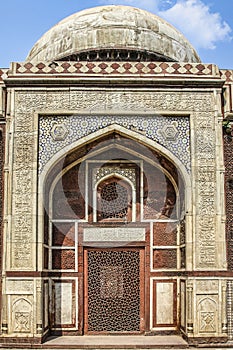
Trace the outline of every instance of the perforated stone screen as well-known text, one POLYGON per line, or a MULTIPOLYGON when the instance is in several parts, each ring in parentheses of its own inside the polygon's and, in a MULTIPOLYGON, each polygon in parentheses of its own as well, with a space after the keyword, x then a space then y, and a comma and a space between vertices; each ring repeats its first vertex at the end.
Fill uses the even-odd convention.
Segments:
POLYGON ((112 250, 96 251, 88 251, 88 332, 104 332, 108 333, 121 332, 140 332, 140 250, 112 250))

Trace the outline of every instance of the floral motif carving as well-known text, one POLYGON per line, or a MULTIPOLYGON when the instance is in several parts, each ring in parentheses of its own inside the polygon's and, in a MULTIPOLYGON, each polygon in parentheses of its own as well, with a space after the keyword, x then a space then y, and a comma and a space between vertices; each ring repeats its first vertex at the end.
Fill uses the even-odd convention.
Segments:
POLYGON ((66 136, 68 135, 68 131, 65 125, 63 124, 54 123, 51 130, 51 135, 53 139, 53 140, 57 141, 61 141, 65 140, 66 136))
POLYGON ((165 125, 161 131, 161 133, 166 141, 176 141, 177 137, 179 132, 177 128, 177 123, 175 122, 171 123, 173 124, 165 125))
POLYGON ((32 307, 31 303, 27 300, 23 298, 19 298, 21 299, 16 300, 12 307, 13 315, 12 313, 13 319, 13 328, 14 332, 18 333, 22 333, 23 332, 27 333, 31 332, 31 328, 32 318, 31 320, 32 312, 32 307))
POLYGON ((200 332, 207 332, 207 333, 211 332, 215 332, 216 327, 215 326, 215 313, 213 312, 201 312, 201 319, 200 332))
POLYGON ((30 318, 30 313, 26 312, 15 312, 15 326, 14 331, 17 332, 29 332, 30 330, 29 326, 30 318))
POLYGON ((199 329, 199 333, 212 333, 216 332, 217 328, 217 306, 216 301, 209 297, 204 297, 206 298, 201 299, 198 306, 199 329))

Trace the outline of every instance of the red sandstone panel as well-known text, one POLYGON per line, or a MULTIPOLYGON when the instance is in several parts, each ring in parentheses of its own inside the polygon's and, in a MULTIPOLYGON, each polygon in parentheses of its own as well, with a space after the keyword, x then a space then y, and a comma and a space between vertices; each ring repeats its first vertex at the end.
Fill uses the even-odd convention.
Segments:
POLYGON ((44 269, 48 269, 48 256, 49 252, 48 254, 48 248, 44 248, 44 269))
POLYGON ((156 269, 176 269, 177 267, 177 250, 175 249, 155 249, 153 253, 153 268, 156 269))
POLYGON ((75 269, 75 251, 73 250, 66 250, 54 249, 52 252, 52 269, 57 270, 64 270, 75 269))
POLYGON ((177 223, 161 222, 155 222, 153 226, 153 245, 158 246, 172 246, 177 244, 177 223))
POLYGON ((75 227, 74 223, 65 223, 55 222, 57 223, 53 223, 52 236, 52 245, 55 246, 68 246, 70 247, 75 245, 75 227))

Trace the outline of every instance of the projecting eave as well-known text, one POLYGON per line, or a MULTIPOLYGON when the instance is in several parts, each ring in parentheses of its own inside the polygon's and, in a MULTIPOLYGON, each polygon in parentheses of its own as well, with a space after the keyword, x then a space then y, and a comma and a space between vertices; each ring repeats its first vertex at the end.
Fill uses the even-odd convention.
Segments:
POLYGON ((70 88, 71 86, 76 87, 101 87, 130 88, 136 87, 147 88, 167 88, 171 87, 180 88, 205 88, 214 89, 223 87, 224 83, 221 79, 198 79, 192 78, 190 79, 186 78, 186 79, 166 77, 146 78, 140 78, 136 79, 130 76, 130 77, 119 78, 119 77, 114 78, 114 77, 109 78, 99 77, 92 78, 90 77, 85 79, 79 78, 66 77, 55 79, 44 78, 42 77, 32 80, 33 77, 23 78, 24 79, 16 78, 10 78, 5 82, 7 87, 22 87, 28 88, 39 87, 44 88, 48 87, 65 88, 65 87, 70 88))

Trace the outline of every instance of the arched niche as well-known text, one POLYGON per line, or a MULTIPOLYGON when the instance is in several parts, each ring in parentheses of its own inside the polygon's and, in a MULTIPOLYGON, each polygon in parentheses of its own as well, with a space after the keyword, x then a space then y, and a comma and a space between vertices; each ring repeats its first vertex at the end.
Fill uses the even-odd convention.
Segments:
MULTIPOLYGON (((54 269, 53 264, 55 249, 49 247, 67 247, 74 249, 78 235, 76 227, 79 222, 86 222, 90 224, 101 222, 120 221, 120 219, 106 218, 102 220, 98 220, 98 198, 101 186, 106 182, 115 182, 115 187, 119 181, 126 191, 129 211, 124 221, 129 222, 153 222, 155 232, 152 245, 162 245, 166 240, 172 242, 174 246, 179 242, 185 245, 184 221, 186 208, 185 195, 185 183, 178 167, 160 152, 116 132, 112 132, 89 143, 73 149, 51 168, 46 180, 44 189, 44 210, 44 244, 50 248, 45 255, 47 260, 46 267, 50 259, 50 268, 54 269), (177 238, 177 223, 181 223, 180 227, 181 237, 177 238)), ((183 261, 181 266, 185 267, 185 247, 181 253, 183 261)), ((76 264, 68 264, 67 269, 75 269, 76 264)), ((65 255, 65 249, 61 252, 65 255)))
POLYGON ((109 222, 107 221, 116 222, 125 222, 135 221, 136 217, 135 218, 136 195, 135 197, 136 190, 131 182, 126 177, 117 175, 116 173, 111 173, 107 176, 104 176, 99 180, 95 186, 94 190, 95 192, 93 196, 94 201, 93 208, 97 207, 96 208, 96 216, 93 220, 100 222, 109 222))

